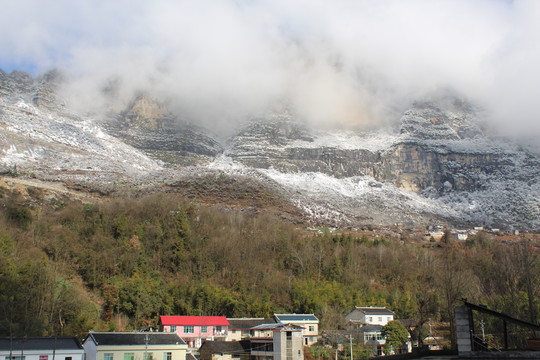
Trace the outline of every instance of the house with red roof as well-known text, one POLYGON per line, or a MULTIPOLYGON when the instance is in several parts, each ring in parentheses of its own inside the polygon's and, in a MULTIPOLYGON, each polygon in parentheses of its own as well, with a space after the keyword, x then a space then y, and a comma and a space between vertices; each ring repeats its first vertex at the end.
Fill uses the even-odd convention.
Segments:
POLYGON ((160 325, 160 331, 175 333, 186 341, 190 348, 199 348, 205 340, 223 340, 227 337, 229 322, 225 316, 160 316, 159 327, 160 325))

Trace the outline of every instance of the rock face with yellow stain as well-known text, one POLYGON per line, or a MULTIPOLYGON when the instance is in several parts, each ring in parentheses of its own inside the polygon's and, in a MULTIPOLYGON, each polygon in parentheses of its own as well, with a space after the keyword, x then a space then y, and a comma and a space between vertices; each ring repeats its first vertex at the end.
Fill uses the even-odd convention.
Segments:
POLYGON ((215 140, 207 134, 207 130, 197 127, 169 112, 165 104, 147 94, 141 93, 131 102, 125 110, 112 119, 108 119, 104 124, 105 128, 113 135, 123 140, 130 145, 144 152, 149 156, 164 163, 168 167, 173 167, 202 164, 206 164, 223 151, 222 146, 215 140))

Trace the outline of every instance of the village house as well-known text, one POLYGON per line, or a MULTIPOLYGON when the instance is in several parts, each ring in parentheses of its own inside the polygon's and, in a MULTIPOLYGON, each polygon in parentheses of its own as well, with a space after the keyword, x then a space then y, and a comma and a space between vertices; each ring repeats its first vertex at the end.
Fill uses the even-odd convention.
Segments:
POLYGON ((293 324, 298 326, 302 329, 302 333, 304 344, 304 346, 310 346, 318 341, 319 329, 319 319, 313 314, 273 314, 276 322, 284 324, 293 324))
POLYGON ((222 316, 160 316, 159 324, 160 330, 164 332, 175 333, 186 341, 191 349, 198 349, 205 340, 226 340, 228 332, 229 323, 226 317, 222 316))
POLYGON ((357 337, 363 339, 364 345, 372 346, 375 354, 379 355, 383 355, 383 347, 386 341, 382 333, 382 329, 386 324, 394 319, 394 313, 385 307, 370 307, 356 307, 345 317, 347 329, 357 333, 357 337))
POLYGON ((74 337, 30 337, 28 338, 0 338, 0 358, 7 360, 84 360, 84 350, 79 341, 74 337))
POLYGON ((176 334, 157 332, 97 332, 91 331, 85 339, 83 343, 84 351, 86 355, 86 360, 186 360, 187 344, 176 334))
POLYGON ((272 323, 276 322, 274 318, 227 318, 229 324, 227 337, 227 341, 238 341, 255 337, 260 337, 269 336, 268 333, 263 333, 263 330, 252 329, 259 325, 272 323))

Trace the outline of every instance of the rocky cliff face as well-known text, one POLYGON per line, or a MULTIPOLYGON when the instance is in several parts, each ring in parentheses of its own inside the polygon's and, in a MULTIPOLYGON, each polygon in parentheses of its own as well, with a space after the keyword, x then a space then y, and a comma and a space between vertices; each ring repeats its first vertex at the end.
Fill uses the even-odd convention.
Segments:
POLYGON ((448 109, 441 108, 432 103, 417 103, 403 115, 400 121, 400 134, 344 131, 332 133, 315 131, 294 122, 294 117, 287 112, 269 115, 267 119, 258 119, 232 139, 230 148, 227 153, 234 159, 249 166, 259 168, 273 168, 283 172, 320 172, 339 178, 359 176, 369 176, 379 181, 392 183, 401 188, 419 193, 427 189, 440 195, 450 190, 471 191, 482 188, 489 176, 520 176, 527 181, 533 181, 539 173, 540 163, 534 155, 514 145, 506 143, 500 144, 484 135, 479 127, 472 106, 455 101, 448 109), (519 158, 519 169, 515 163, 519 158))
POLYGON ((131 146, 144 152, 149 156, 157 160, 162 161, 165 166, 174 167, 201 164, 207 163, 223 151, 221 145, 211 137, 206 134, 204 129, 198 128, 170 113, 164 104, 146 94, 139 94, 124 111, 102 122, 105 129, 111 134, 122 139, 131 146))
POLYGON ((142 92, 124 109, 103 111, 109 115, 95 118, 73 112, 55 93, 62 80, 62 75, 54 71, 36 79, 23 72, 0 73, 0 168, 6 172, 16 165, 22 172, 43 178, 109 186, 119 181, 150 186, 168 181, 174 182, 197 173, 213 173, 256 178, 259 184, 282 188, 289 200, 310 219, 337 225, 357 225, 367 222, 425 224, 436 222, 540 229, 540 161, 537 155, 510 141, 484 135, 473 106, 452 96, 416 103, 404 112, 396 127, 377 131, 316 129, 298 120, 293 109, 282 109, 254 119, 226 142, 220 144, 209 132, 170 112, 165 104, 142 92))

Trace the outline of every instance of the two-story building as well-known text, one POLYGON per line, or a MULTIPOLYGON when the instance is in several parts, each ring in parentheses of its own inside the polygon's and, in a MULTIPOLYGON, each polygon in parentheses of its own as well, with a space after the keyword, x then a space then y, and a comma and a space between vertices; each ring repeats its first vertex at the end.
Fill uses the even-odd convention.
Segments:
POLYGON ((174 333, 184 339, 188 344, 190 348, 198 349, 202 345, 203 341, 210 340, 226 340, 228 332, 229 323, 226 317, 222 316, 160 316, 159 324, 160 328, 160 331, 174 333))
POLYGON ((186 360, 187 345, 177 334, 157 332, 97 332, 91 331, 85 339, 83 343, 84 351, 86 355, 86 360, 186 360))
POLYGON ((383 353, 383 347, 386 341, 382 333, 382 329, 386 324, 394 319, 394 313, 385 307, 360 307, 356 306, 350 313, 345 316, 346 323, 346 327, 350 332, 355 332, 357 337, 364 342, 365 345, 372 346, 375 354, 382 355, 383 353))
POLYGON ((4 360, 84 360, 84 350, 79 341, 74 337, 30 337, 28 338, 0 338, 0 359, 4 360))
POLYGON ((379 325, 383 326, 394 319, 394 313, 390 310, 385 307, 360 307, 356 306, 350 313, 345 316, 346 324, 347 329, 356 329, 362 327, 366 325, 379 325))
POLYGON ((317 342, 319 333, 319 319, 313 314, 274 314, 274 317, 278 323, 287 324, 293 324, 298 326, 302 328, 302 333, 304 346, 310 346, 317 342))

